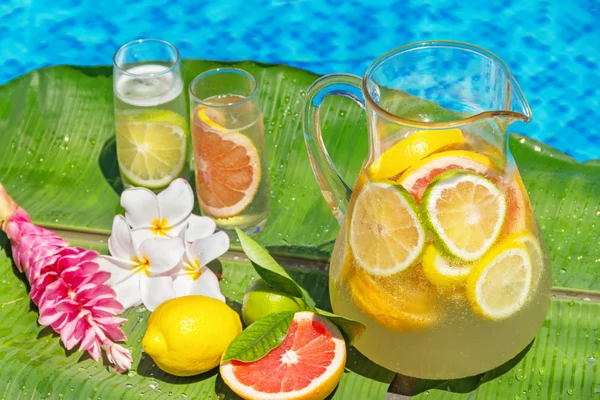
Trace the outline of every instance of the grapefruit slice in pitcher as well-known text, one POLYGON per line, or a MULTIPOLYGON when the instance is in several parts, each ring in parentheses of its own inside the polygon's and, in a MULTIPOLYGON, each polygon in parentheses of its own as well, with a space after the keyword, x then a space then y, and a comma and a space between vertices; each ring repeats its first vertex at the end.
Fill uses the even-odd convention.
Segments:
POLYGON ((419 202, 425 190, 429 184, 435 177, 448 170, 460 169, 472 171, 483 175, 492 165, 491 161, 485 156, 471 151, 461 150, 454 150, 434 154, 424 159, 407 170, 401 175, 397 182, 409 191, 415 200, 419 202))
POLYGON ((529 231, 534 229, 532 221, 533 218, 531 214, 531 205, 528 200, 527 193, 519 173, 518 171, 514 174, 512 182, 506 190, 507 202, 507 213, 506 222, 502 231, 501 237, 505 237, 511 234, 529 231))
POLYGON ((339 329, 328 320, 313 313, 308 311, 296 313, 283 342, 264 357, 254 362, 226 361, 221 364, 220 371, 224 382, 237 394, 245 399, 275 400, 324 399, 332 392, 340 380, 344 369, 346 358, 345 344, 339 329))
POLYGON ((199 200, 204 211, 217 218, 226 218, 234 216, 243 211, 252 201, 258 189, 261 178, 261 168, 258 150, 248 137, 238 132, 229 131, 214 121, 219 119, 208 115, 209 110, 203 108, 197 111, 198 123, 194 126, 195 146, 196 183, 199 200), (196 133, 196 128, 202 131, 196 133))

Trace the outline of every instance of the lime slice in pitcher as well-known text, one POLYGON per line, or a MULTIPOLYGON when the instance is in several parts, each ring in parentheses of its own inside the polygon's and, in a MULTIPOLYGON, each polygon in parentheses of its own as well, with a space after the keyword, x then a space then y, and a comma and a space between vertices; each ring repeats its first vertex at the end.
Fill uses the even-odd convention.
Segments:
POLYGON ((499 320, 509 317, 519 311, 527 300, 531 291, 532 277, 532 264, 525 245, 514 240, 507 240, 497 246, 483 257, 468 277, 466 288, 467 296, 475 312, 486 319, 499 320))
POLYGON ((371 274, 381 276, 388 276, 404 270, 412 265, 421 254, 425 244, 425 232, 420 220, 417 206, 410 194, 404 188, 384 183, 369 183, 364 186, 355 201, 351 218, 350 235, 350 245, 355 259, 360 266, 371 274))
POLYGON ((507 206, 505 196, 496 185, 482 176, 465 170, 452 170, 444 173, 435 178, 424 193, 422 203, 429 223, 438 240, 438 244, 451 255, 463 261, 474 261, 480 259, 491 247, 498 238, 505 219, 507 206))
POLYGON ((185 129, 178 125, 162 122, 130 121, 117 122, 116 127, 118 160, 120 169, 125 178, 135 185, 151 188, 160 188, 165 186, 180 175, 184 168, 186 156, 187 138, 185 129))

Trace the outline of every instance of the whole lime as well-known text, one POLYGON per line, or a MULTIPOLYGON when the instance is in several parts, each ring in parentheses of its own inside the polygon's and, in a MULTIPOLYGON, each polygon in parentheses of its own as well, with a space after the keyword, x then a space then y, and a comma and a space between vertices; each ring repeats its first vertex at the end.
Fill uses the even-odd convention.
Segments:
POLYGON ((249 325, 257 320, 275 312, 286 311, 298 311, 303 309, 303 303, 301 299, 291 296, 272 287, 263 280, 259 279, 254 284, 250 286, 245 295, 243 300, 242 311, 242 317, 245 324, 249 325))

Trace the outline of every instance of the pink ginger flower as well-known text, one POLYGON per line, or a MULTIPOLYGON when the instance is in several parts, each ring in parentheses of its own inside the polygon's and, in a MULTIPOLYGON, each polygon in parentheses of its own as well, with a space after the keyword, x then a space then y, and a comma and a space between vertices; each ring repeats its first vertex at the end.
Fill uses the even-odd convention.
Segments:
POLYGON ((106 284, 111 274, 100 270, 98 253, 78 247, 70 247, 68 243, 54 233, 33 224, 26 211, 15 203, 0 184, 0 228, 5 231, 11 243, 13 259, 19 271, 24 272, 31 286, 30 297, 39 308, 39 324, 51 326, 60 336, 62 342, 68 350, 79 344, 80 351, 88 351, 94 360, 99 361, 104 346, 108 359, 115 367, 117 371, 122 372, 131 368, 132 358, 128 350, 113 342, 126 340, 125 335, 119 327, 127 320, 114 316, 123 312, 123 306, 116 299, 115 291, 106 284))

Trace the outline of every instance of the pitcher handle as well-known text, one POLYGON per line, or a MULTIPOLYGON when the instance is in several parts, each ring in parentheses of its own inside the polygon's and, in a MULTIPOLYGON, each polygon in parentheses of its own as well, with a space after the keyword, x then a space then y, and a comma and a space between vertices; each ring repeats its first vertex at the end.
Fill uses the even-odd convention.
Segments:
POLYGON ((360 105, 364 111, 365 107, 364 98, 361 89, 361 78, 348 74, 332 74, 320 78, 314 82, 308 90, 303 112, 303 125, 304 137, 312 169, 318 184, 326 201, 338 223, 342 223, 353 190, 344 180, 331 160, 322 138, 320 122, 320 107, 326 97, 330 95, 340 95, 350 98, 360 105))

